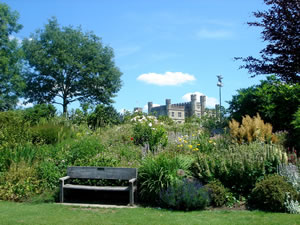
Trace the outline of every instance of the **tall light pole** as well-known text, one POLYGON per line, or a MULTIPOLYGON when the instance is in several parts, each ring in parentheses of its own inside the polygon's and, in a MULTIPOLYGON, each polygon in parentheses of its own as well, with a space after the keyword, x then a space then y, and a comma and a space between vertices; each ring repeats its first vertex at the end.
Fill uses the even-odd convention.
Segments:
POLYGON ((217 75, 218 81, 217 85, 219 88, 219 100, 220 98, 219 110, 220 122, 221 120, 221 89, 223 86, 222 79, 224 78, 220 75, 217 75))

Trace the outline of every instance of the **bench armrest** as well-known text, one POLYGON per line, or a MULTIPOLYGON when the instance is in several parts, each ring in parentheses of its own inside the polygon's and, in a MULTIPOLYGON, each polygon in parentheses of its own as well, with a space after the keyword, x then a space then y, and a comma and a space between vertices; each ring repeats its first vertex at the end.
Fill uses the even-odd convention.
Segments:
POLYGON ((129 180, 129 183, 134 183, 137 179, 138 178, 133 178, 129 180))
POLYGON ((70 178, 70 176, 66 176, 58 179, 61 181, 64 181, 70 178))

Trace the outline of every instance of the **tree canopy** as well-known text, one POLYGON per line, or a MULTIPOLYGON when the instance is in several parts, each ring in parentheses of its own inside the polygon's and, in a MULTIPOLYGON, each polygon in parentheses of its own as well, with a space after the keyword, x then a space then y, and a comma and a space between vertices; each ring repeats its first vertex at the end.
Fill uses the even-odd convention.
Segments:
POLYGON ((53 103, 63 105, 63 112, 67 114, 67 107, 71 102, 78 101, 82 103, 86 102, 96 104, 109 104, 113 102, 112 99, 119 90, 121 86, 121 73, 113 61, 114 54, 112 48, 102 45, 101 39, 91 32, 83 32, 80 27, 75 29, 71 26, 65 27, 60 27, 56 19, 52 17, 44 28, 37 31, 28 38, 23 41, 23 47, 29 67, 24 76, 26 80, 27 87, 24 95, 29 99, 29 102, 44 103, 53 103), (61 101, 56 100, 61 97, 61 101))
POLYGON ((12 35, 18 32, 23 26, 17 23, 19 16, 16 11, 12 11, 6 4, 0 2, 0 111, 14 109, 18 102, 18 98, 21 94, 24 87, 24 84, 22 80, 20 75, 21 69, 21 50, 17 39, 12 35))
POLYGON ((240 67, 247 69, 249 73, 254 76, 263 74, 268 75, 274 74, 280 78, 283 81, 291 83, 300 83, 300 5, 300 1, 294 0, 264 0, 266 5, 270 6, 269 10, 254 12, 254 16, 260 20, 256 22, 248 22, 249 26, 261 27, 264 29, 261 33, 263 41, 269 42, 268 43, 265 48, 260 51, 260 59, 251 56, 244 58, 238 57, 235 59, 241 59, 246 64, 240 67))

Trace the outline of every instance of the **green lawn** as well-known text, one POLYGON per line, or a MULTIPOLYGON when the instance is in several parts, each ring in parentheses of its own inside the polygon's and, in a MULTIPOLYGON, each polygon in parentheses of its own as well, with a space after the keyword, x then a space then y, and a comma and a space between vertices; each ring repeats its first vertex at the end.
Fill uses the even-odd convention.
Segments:
POLYGON ((296 224, 300 224, 300 215, 295 215, 280 213, 268 213, 257 211, 225 211, 220 210, 210 211, 201 211, 185 212, 173 211, 151 208, 131 208, 115 209, 93 208, 83 208, 70 206, 66 206, 54 204, 37 204, 5 202, 1 201, 0 204, 0 225, 13 224, 26 224, 30 225, 39 224, 48 224, 50 225, 61 224, 65 225, 70 224, 74 225, 77 224, 83 225, 98 224, 126 224, 130 225, 139 224, 139 225, 152 224, 156 225, 161 224, 165 225, 172 224, 188 225, 189 224, 214 224, 218 225, 247 224, 256 224, 260 225, 264 224, 268 225, 273 224, 283 225, 286 224, 291 225, 296 224))

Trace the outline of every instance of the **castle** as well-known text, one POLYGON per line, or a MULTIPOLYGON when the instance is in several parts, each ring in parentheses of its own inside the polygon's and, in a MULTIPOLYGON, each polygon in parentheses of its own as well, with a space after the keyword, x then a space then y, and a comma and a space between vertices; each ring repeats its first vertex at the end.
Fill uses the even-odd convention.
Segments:
POLYGON ((175 122, 180 123, 184 123, 185 119, 185 118, 193 116, 201 117, 201 116, 205 115, 206 97, 207 96, 200 96, 200 102, 197 102, 196 98, 197 99, 195 94, 191 94, 191 100, 192 101, 183 103, 171 104, 171 99, 166 99, 166 105, 159 106, 157 107, 153 107, 153 103, 152 102, 148 102, 148 114, 152 114, 158 117, 159 116, 167 116, 174 120, 175 122))

